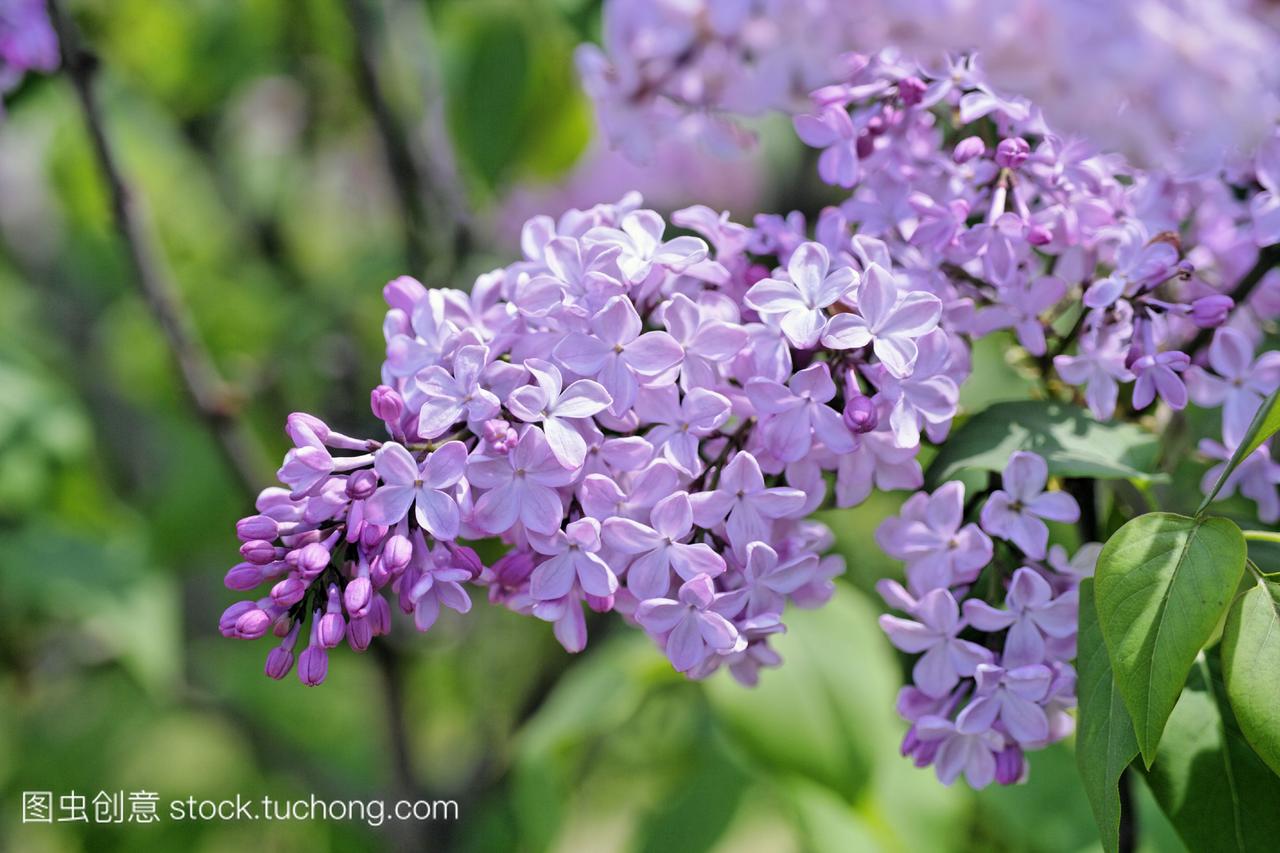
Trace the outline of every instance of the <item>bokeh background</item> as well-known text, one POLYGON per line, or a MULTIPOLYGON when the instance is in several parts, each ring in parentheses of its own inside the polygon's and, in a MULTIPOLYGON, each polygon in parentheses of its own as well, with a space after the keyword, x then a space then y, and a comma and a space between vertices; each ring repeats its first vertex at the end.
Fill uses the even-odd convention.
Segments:
MULTIPOLYGON (((0 129, 0 850, 451 850, 1078 851, 1098 846, 1068 742, 1033 755, 1028 784, 978 793, 942 785, 896 755, 904 728, 892 711, 903 664, 877 629, 873 580, 899 571, 870 538, 895 496, 829 516, 851 570, 828 608, 798 614, 777 646, 788 662, 750 690, 721 675, 699 685, 677 676, 640 633, 596 625, 586 653, 565 656, 547 624, 479 603, 466 619, 449 611, 427 636, 402 623, 376 654, 335 653, 327 682, 317 689, 262 676, 266 644, 229 641, 216 634, 217 615, 235 598, 220 582, 237 557, 233 526, 251 499, 184 393, 168 345, 129 268, 73 90, 66 78, 31 76, 10 98, 0 129), (233 797, 456 798, 460 822, 370 827, 358 822, 85 824, 22 825, 21 791, 151 791, 168 799, 233 797)), ((826 201, 785 121, 761 123, 759 146, 731 161, 674 146, 643 170, 602 149, 573 69, 572 48, 599 33, 599 3, 574 0, 81 0, 67 4, 99 64, 95 81, 113 143, 170 278, 230 390, 225 404, 248 423, 265 461, 284 453, 283 416, 302 408, 355 435, 375 432, 366 397, 382 358, 380 286, 403 272, 458 288, 517 253, 519 225, 529 215, 610 200, 636 188, 660 211, 698 201, 738 212, 816 210, 826 201), (361 66, 360 35, 390 116, 428 191, 416 195, 388 160, 385 136, 361 66)), ((966 406, 1022 395, 998 336, 984 342, 966 406)), ((1144 849, 1178 850, 1178 841, 1138 784, 1144 849)))

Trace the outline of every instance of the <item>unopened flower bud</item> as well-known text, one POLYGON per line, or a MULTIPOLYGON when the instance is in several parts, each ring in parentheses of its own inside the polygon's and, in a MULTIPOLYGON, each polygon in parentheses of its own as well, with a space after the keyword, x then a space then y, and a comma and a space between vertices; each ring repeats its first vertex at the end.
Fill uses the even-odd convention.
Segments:
POLYGON ((304 439, 309 433, 322 443, 328 438, 330 431, 327 425, 317 417, 303 412, 294 412, 289 415, 286 421, 286 432, 295 443, 301 445, 305 443, 304 439))
POLYGON ((963 164, 981 156, 986 152, 985 144, 982 139, 976 136, 971 136, 960 141, 953 150, 953 160, 959 164, 963 164))
POLYGON ((996 754, 996 772, 995 777, 997 782, 1002 785, 1010 785, 1016 783, 1022 779, 1025 765, 1024 756, 1020 747, 1015 744, 1011 744, 996 754))
POLYGON ((228 571, 224 579, 224 584, 228 589, 240 591, 250 590, 261 584, 264 578, 262 567, 246 562, 238 564, 228 571))
POLYGON ((874 431, 880 422, 877 408, 873 400, 868 396, 860 394, 849 398, 843 410, 843 419, 846 426, 855 434, 863 434, 874 431))
POLYGON ((274 602, 283 607, 290 607, 303 599, 307 590, 307 583, 294 574, 273 585, 270 596, 274 602))
POLYGON ((898 82, 898 92, 903 104, 907 106, 913 106, 921 102, 927 90, 927 85, 919 77, 911 76, 898 82))
POLYGON ((382 595, 375 595, 369 608, 367 619, 374 635, 379 636, 387 634, 390 630, 391 624, 391 613, 389 603, 382 595))
POLYGON ((1052 242, 1053 236, 1052 232, 1044 226, 1039 224, 1031 224, 1027 230, 1027 242, 1033 246, 1043 246, 1052 242))
POLYGON ((409 564, 413 554, 413 547, 411 541, 405 536, 395 534, 388 538, 383 548, 382 557, 384 568, 390 574, 394 575, 401 571, 409 564))
POLYGON ((366 577, 356 577, 346 585, 343 595, 345 608, 353 617, 365 614, 369 606, 373 594, 371 580, 366 577))
POLYGON ((1234 301, 1231 297, 1221 294, 1213 294, 1195 300, 1191 306, 1190 317, 1198 328, 1216 328, 1226 322, 1234 305, 1234 301))
POLYGON ((996 163, 1003 168, 1017 169, 1027 160, 1030 154, 1030 148, 1027 142, 1018 136, 1002 140, 997 146, 995 156, 996 163))
POLYGON ((241 555, 249 562, 258 565, 265 565, 276 560, 278 556, 277 548, 270 541, 258 539, 245 542, 240 549, 241 555))
POLYGON ((316 541, 290 553, 290 561, 296 565, 305 577, 313 578, 321 573, 329 565, 331 558, 331 551, 323 544, 316 541))
POLYGON ((404 401, 400 394, 390 387, 385 385, 379 385, 371 391, 371 407, 373 414, 394 430, 398 428, 405 409, 404 401))
POLYGON ((270 615, 261 609, 256 607, 247 611, 238 618, 235 625, 236 636, 245 639, 256 639, 265 635, 269 629, 272 621, 270 615))
POLYGON ((253 601, 239 601, 225 609, 219 620, 219 630, 222 635, 229 638, 236 636, 235 627, 240 617, 247 612, 258 607, 253 601))
POLYGON ((371 643, 373 635, 371 624, 367 618, 352 618, 347 625, 347 641, 352 649, 359 652, 367 649, 371 643))
POLYGON ((322 646, 313 644, 308 646, 300 655, 298 661, 299 676, 302 683, 308 686, 316 686, 322 683, 327 675, 328 661, 327 652, 322 646))
POLYGON ((280 646, 272 649, 269 653, 266 661, 265 670, 266 675, 277 680, 283 679, 293 667, 294 657, 292 650, 297 636, 297 625, 285 639, 280 646))
POLYGON ((383 289, 384 299, 391 308, 398 309, 408 314, 412 314, 416 303, 427 296, 426 288, 415 279, 409 276, 401 276, 387 283, 383 289))
POLYGON ((353 500, 364 500, 371 496, 376 489, 378 482, 377 476, 372 470, 364 469, 355 472, 348 477, 346 484, 346 495, 353 500))
POLYGON ((237 522, 236 528, 238 537, 243 543, 255 540, 273 541, 279 533, 279 527, 277 521, 268 516, 259 514, 244 518, 237 522))

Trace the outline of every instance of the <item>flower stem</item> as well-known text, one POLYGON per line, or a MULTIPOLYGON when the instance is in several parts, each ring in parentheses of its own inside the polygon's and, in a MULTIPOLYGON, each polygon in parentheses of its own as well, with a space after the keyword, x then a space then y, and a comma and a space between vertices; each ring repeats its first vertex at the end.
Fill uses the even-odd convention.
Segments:
POLYGON ((1280 532, 1256 530, 1242 530, 1245 541, 1249 541, 1266 542, 1280 544, 1280 532))

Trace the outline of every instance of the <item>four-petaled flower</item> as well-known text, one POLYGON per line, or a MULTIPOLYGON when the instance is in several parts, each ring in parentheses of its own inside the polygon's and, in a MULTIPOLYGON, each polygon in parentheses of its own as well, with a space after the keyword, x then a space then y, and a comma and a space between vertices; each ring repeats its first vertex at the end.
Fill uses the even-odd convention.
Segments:
POLYGON ((1046 554, 1049 532, 1044 520, 1073 523, 1079 519, 1079 507, 1074 498, 1063 492, 1047 492, 1048 466, 1041 456, 1025 451, 1018 451, 1012 454, 1002 476, 1002 489, 992 493, 983 508, 980 518, 982 528, 991 535, 1011 541, 1031 559, 1043 559, 1046 554))
POLYGON ((507 406, 521 421, 541 423, 549 446, 562 465, 567 468, 578 468, 583 464, 587 451, 586 439, 573 425, 606 409, 613 402, 607 391, 599 383, 589 380, 579 380, 564 388, 561 373, 554 365, 539 359, 527 359, 524 365, 534 377, 536 384, 519 387, 509 395, 507 406))
POLYGON ((711 654, 723 654, 745 648, 746 644, 729 618, 735 617, 742 607, 742 597, 734 593, 716 593, 712 578, 700 575, 685 582, 678 591, 678 600, 659 598, 642 601, 636 612, 636 620, 652 635, 667 635, 663 647, 675 670, 687 673, 711 654))
POLYGON ((942 312, 942 301, 932 294, 920 291, 900 292, 892 273, 877 264, 871 264, 863 275, 857 294, 858 313, 840 313, 830 320, 822 337, 823 345, 837 350, 854 349, 871 344, 877 357, 894 376, 903 377, 910 375, 917 356, 916 340, 936 327, 942 312))
POLYGON ((795 374, 787 387, 770 379, 751 379, 746 385, 746 393, 761 418, 759 429, 769 450, 780 459, 790 462, 802 459, 810 452, 815 434, 832 453, 843 454, 853 452, 856 444, 854 437, 838 412, 826 404, 835 397, 837 390, 827 363, 819 362, 795 374))
POLYGON ((1007 670, 1043 663, 1046 653, 1046 638, 1063 639, 1073 636, 1077 628, 1078 594, 1074 589, 1055 598, 1048 582, 1037 571, 1023 566, 1014 573, 1006 598, 1007 610, 998 609, 979 599, 965 600, 964 615, 969 624, 982 631, 997 631, 1009 629, 1000 661, 1007 670))
POLYGON ((683 543, 693 530, 693 515, 688 493, 678 492, 661 500, 652 508, 649 526, 630 519, 616 517, 606 519, 603 525, 604 542, 613 550, 628 556, 631 560, 626 572, 626 587, 637 600, 664 597, 670 590, 672 569, 686 582, 701 574, 713 578, 725 572, 725 560, 705 543, 683 543))
POLYGON ((830 255, 822 244, 809 242, 801 245, 793 252, 787 266, 788 280, 769 278, 758 281, 746 294, 745 303, 763 315, 777 317, 781 330, 791 344, 800 349, 812 348, 818 343, 828 322, 826 310, 850 291, 857 279, 857 273, 850 266, 830 270, 830 255))
POLYGON ((374 469, 383 483, 364 504, 365 519, 377 525, 392 526, 405 517, 412 506, 420 526, 438 540, 447 541, 457 537, 460 515, 457 500, 449 491, 462 480, 467 464, 467 448, 461 441, 450 441, 428 455, 420 466, 405 447, 395 442, 384 444, 374 455, 374 469))
POLYGON ((575 474, 574 470, 564 468, 551 450, 544 435, 537 427, 525 427, 514 450, 499 458, 473 456, 467 468, 468 479, 472 485, 487 490, 474 507, 472 522, 484 532, 495 534, 507 531, 518 521, 531 531, 548 535, 559 529, 564 510, 560 495, 556 489, 573 481, 575 474))
POLYGON ((972 676, 979 664, 992 661, 991 652, 978 644, 956 637, 965 625, 960 618, 959 606, 949 590, 937 588, 919 599, 911 613, 918 621, 883 614, 878 621, 894 646, 905 652, 916 654, 923 653, 913 666, 913 679, 918 688, 930 697, 938 698, 946 695, 959 683, 959 678, 972 676))
POLYGON ((530 593, 535 600, 555 600, 566 596, 573 588, 575 580, 585 594, 603 597, 611 595, 617 590, 618 581, 611 568, 597 553, 601 547, 601 525, 595 518, 582 518, 567 525, 564 530, 558 530, 549 537, 531 536, 530 543, 534 550, 548 557, 534 571, 531 577, 530 593))
POLYGON ((768 539, 769 520, 790 516, 802 510, 805 503, 805 493, 797 489, 785 487, 766 488, 763 474, 755 457, 746 452, 740 452, 723 468, 715 490, 690 495, 695 524, 707 530, 723 523, 734 553, 744 558, 748 543, 768 539))

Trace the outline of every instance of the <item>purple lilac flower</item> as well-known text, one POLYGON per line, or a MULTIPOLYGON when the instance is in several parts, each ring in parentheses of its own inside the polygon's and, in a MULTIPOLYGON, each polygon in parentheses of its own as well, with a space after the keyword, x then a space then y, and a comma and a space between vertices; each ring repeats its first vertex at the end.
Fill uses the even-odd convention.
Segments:
POLYGON ((1049 532, 1044 520, 1073 523, 1079 518, 1079 508, 1074 498, 1063 492, 1045 492, 1048 476, 1048 467, 1044 459, 1033 453, 1018 451, 1012 455, 1002 475, 1002 489, 995 491, 984 505, 981 516, 982 529, 994 536, 1011 541, 1031 559, 1042 559, 1046 554, 1049 532))

